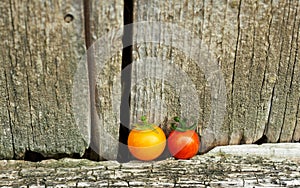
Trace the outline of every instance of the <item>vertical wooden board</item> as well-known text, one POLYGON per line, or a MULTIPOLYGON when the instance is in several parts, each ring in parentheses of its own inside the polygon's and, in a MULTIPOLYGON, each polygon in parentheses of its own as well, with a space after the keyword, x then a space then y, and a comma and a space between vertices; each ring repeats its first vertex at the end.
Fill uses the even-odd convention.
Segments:
MULTIPOLYGON (((143 115, 146 115, 150 122, 160 123, 166 115, 165 109, 161 99, 165 99, 166 93, 173 95, 173 91, 171 86, 166 86, 165 88, 168 92, 164 93, 160 91, 163 89, 163 81, 152 78, 149 78, 154 74, 154 71, 158 71, 154 66, 159 62, 151 61, 145 62, 148 57, 162 58, 160 57, 165 55, 169 53, 170 49, 165 47, 165 48, 157 44, 143 42, 137 43, 139 44, 134 44, 133 49, 132 89, 131 96, 131 124, 137 123, 138 119, 143 115), (157 96, 158 92, 159 93, 163 94, 159 97, 157 96), (158 53, 160 52, 165 52, 162 54, 158 53), (157 113, 156 115, 155 110, 157 113)), ((142 21, 159 21, 160 14, 159 13, 159 9, 166 6, 172 6, 172 3, 167 1, 160 4, 159 1, 134 1, 133 19, 134 25, 142 21)), ((152 34, 150 30, 145 34, 145 28, 137 28, 136 33, 144 33, 145 37, 152 34)), ((164 74, 164 70, 160 70, 160 74, 164 74)), ((134 33, 134 40, 136 40, 134 33)))
MULTIPOLYGON (((157 21, 161 22, 162 28, 165 23, 173 23, 189 32, 186 36, 179 37, 182 41, 181 46, 172 46, 172 41, 169 47, 166 43, 167 35, 171 35, 175 41, 177 38, 176 31, 172 30, 168 31, 163 30, 161 34, 159 44, 143 42, 134 46, 134 65, 133 73, 135 76, 136 80, 132 80, 133 84, 132 93, 132 109, 131 114, 132 123, 136 122, 138 117, 144 114, 150 117, 150 121, 157 123, 162 123, 166 117, 170 119, 175 115, 180 116, 181 111, 191 110, 195 114, 199 116, 199 124, 198 131, 201 135, 201 128, 211 134, 203 134, 206 147, 209 148, 213 145, 228 143, 228 126, 213 121, 218 118, 213 117, 215 109, 211 108, 211 88, 205 76, 206 72, 205 66, 200 68, 190 56, 194 50, 201 50, 201 45, 196 46, 192 41, 186 41, 184 37, 195 37, 195 40, 202 41, 202 45, 207 47, 207 56, 211 55, 212 61, 218 61, 219 55, 222 51, 218 43, 223 37, 222 32, 224 28, 223 21, 225 16, 226 4, 222 2, 213 3, 204 1, 135 1, 134 12, 134 22, 147 21, 157 21), (151 79, 151 75, 162 75, 173 74, 168 72, 167 66, 173 66, 188 75, 188 80, 195 85, 197 96, 199 100, 199 109, 184 109, 190 106, 184 106, 180 100, 180 93, 184 93, 188 96, 189 91, 184 89, 190 87, 189 83, 177 81, 175 88, 170 86, 172 81, 176 79, 176 71, 172 70, 174 74, 174 78, 169 80, 162 78, 158 80, 151 79), (145 59, 153 56, 156 60, 145 63, 145 59), (143 83, 137 83, 140 78, 146 78, 143 83), (156 66, 163 67, 157 70, 156 66), (211 116, 213 122, 209 122, 211 116)), ((144 33, 146 39, 151 32, 147 33, 138 27, 136 33, 144 33)))
MULTIPOLYGON (((282 136, 281 141, 291 141, 292 136, 298 134, 295 126, 299 93, 298 68, 297 52, 299 25, 296 16, 298 8, 298 2, 274 1, 250 1, 246 0, 212 1, 148 1, 135 1, 134 12, 134 21, 157 21, 174 23, 190 31, 208 45, 209 52, 217 61, 222 70, 226 86, 227 102, 226 107, 227 111, 223 125, 210 125, 213 127, 207 127, 207 122, 212 109, 211 103, 210 88, 202 70, 198 69, 188 55, 175 48, 165 45, 163 40, 166 33, 161 33, 159 45, 144 42, 136 45, 133 52, 135 62, 137 61, 143 65, 134 64, 133 72, 135 80, 133 80, 131 118, 134 123, 143 114, 150 116, 151 121, 162 123, 164 119, 180 113, 180 98, 173 88, 168 89, 167 80, 156 80, 146 79, 138 86, 137 80, 155 74, 166 74, 163 69, 159 73, 154 67, 160 63, 156 60, 146 63, 142 63, 148 56, 163 60, 165 66, 170 64, 175 65, 188 74, 196 86, 198 95, 200 101, 199 116, 202 121, 204 131, 202 136, 206 149, 216 145, 249 143, 253 143, 259 140, 266 134, 270 142, 276 142, 282 136), (283 111, 282 106, 287 106, 283 111)), ((146 39, 148 33, 141 29, 137 29, 136 33, 144 33, 146 39)), ((175 36, 177 31, 170 31, 170 35, 175 36)), ((183 42, 184 47, 190 48, 188 44, 183 42)))
POLYGON ((76 71, 77 64, 84 52, 84 45, 83 10, 81 1, 74 1, 64 0, 52 2, 44 1, 6 1, 2 2, 2 8, 8 14, 1 14, 1 26, 4 22, 7 27, 1 27, 1 40, 5 39, 4 46, 0 47, 4 66, 1 68, 5 75, 8 104, 7 110, 1 110, 1 114, 6 111, 10 112, 6 116, 10 117, 10 123, 3 124, 2 127, 6 127, 10 124, 13 138, 12 142, 14 151, 14 156, 6 156, 8 159, 14 157, 18 159, 23 158, 26 151, 38 152, 46 157, 56 156, 60 154, 67 154, 71 155, 76 153, 83 155, 88 143, 84 141, 83 136, 79 130, 75 122, 72 106, 72 97, 73 77, 76 71))
MULTIPOLYGON (((161 98, 165 98, 165 94, 162 92, 160 97, 155 96, 155 93, 161 92, 163 82, 162 80, 152 79, 149 77, 153 75, 153 71, 156 71, 155 66, 157 62, 153 61, 149 61, 146 63, 146 58, 151 57, 159 57, 163 54, 157 54, 160 52, 168 53, 170 49, 161 47, 157 44, 148 43, 144 42, 137 43, 139 44, 134 44, 133 49, 132 79, 131 98, 131 124, 137 123, 138 119, 143 115, 146 115, 149 121, 153 122, 158 123, 162 121, 167 112, 166 112, 161 100, 161 98), (154 115, 154 111, 157 111, 157 115, 154 115)), ((137 24, 142 21, 158 21, 160 15, 158 10, 162 7, 170 5, 171 6, 173 5, 168 2, 162 2, 161 4, 157 1, 134 1, 133 20, 134 24, 137 24)), ((144 28, 137 28, 134 33, 142 33, 146 32, 144 28)), ((166 93, 172 93, 172 88, 167 86, 166 89, 170 91, 166 93)), ((152 35, 151 31, 147 31, 149 32, 144 36, 146 39, 147 35, 152 35)), ((135 35, 133 40, 137 40, 135 35)), ((163 70, 161 70, 160 74, 163 74, 163 70)))
POLYGON ((207 142, 206 144, 207 149, 211 148, 217 145, 227 145, 230 141, 230 134, 238 132, 236 128, 232 126, 233 116, 232 118, 233 110, 233 92, 232 80, 236 78, 233 77, 234 72, 234 68, 235 58, 237 55, 236 49, 237 43, 236 41, 239 37, 238 23, 239 5, 239 1, 204 1, 206 9, 204 15, 206 15, 204 21, 205 25, 202 38, 207 43, 212 54, 217 60, 224 78, 225 79, 226 93, 225 93, 227 98, 226 105, 226 112, 223 124, 219 124, 213 129, 214 138, 214 142, 209 141, 209 134, 207 137, 205 131, 203 134, 203 142, 207 142))
MULTIPOLYGON (((268 7, 265 12, 269 20, 264 19, 264 14, 259 14, 261 19, 260 20, 265 22, 268 26, 268 31, 263 35, 257 37, 257 43, 265 44, 268 50, 264 51, 261 48, 261 52, 258 51, 258 53, 265 53, 265 65, 263 68, 263 78, 261 82, 257 82, 255 78, 257 74, 253 74, 252 79, 252 84, 254 87, 257 83, 261 83, 259 95, 253 97, 257 98, 257 103, 253 103, 256 110, 256 116, 248 116, 250 122, 251 117, 255 124, 255 131, 253 135, 253 140, 254 142, 262 138, 265 134, 268 127, 269 119, 271 108, 271 101, 276 80, 277 76, 278 65, 276 62, 279 58, 279 54, 281 42, 279 37, 281 33, 280 27, 282 19, 281 19, 284 14, 281 7, 284 7, 284 2, 280 1, 272 1, 267 3, 268 6, 263 6, 266 4, 259 2, 258 7, 268 7)), ((256 64, 262 63, 256 58, 256 54, 254 54, 253 59, 256 64)), ((256 24, 256 30, 260 33, 259 25, 261 24, 256 24)), ((261 12, 261 8, 259 9, 257 8, 257 12, 261 12)), ((258 69, 255 70, 258 71, 258 69)))
MULTIPOLYGON (((238 9, 236 9, 236 2, 226 1, 203 1, 204 16, 203 21, 202 32, 200 36, 202 42, 208 46, 209 60, 207 63, 216 62, 218 67, 214 72, 221 71, 219 76, 206 77, 206 82, 209 79, 214 80, 218 80, 217 85, 211 84, 207 84, 205 90, 209 91, 208 95, 209 105, 205 106, 205 110, 210 118, 211 123, 203 127, 202 144, 202 153, 217 145, 227 145, 229 141, 229 136, 231 130, 230 126, 230 118, 228 115, 232 112, 232 107, 230 103, 231 82, 233 69, 233 64, 232 64, 235 54, 233 53, 236 44, 234 40, 227 40, 230 38, 237 38, 238 32, 236 24, 237 21, 236 16, 238 9), (222 88, 221 81, 223 78, 225 82, 223 86, 226 88, 222 88), (213 86, 217 88, 217 92, 213 90, 213 86), (222 101, 223 94, 226 100, 222 101), (216 106, 212 103, 218 101, 216 106), (224 112, 219 109, 226 108, 224 112)), ((195 1, 195 4, 199 4, 199 1, 195 1)), ((197 84, 202 80, 196 80, 197 84)), ((194 15, 195 19, 197 19, 197 15, 194 15)))
MULTIPOLYGON (((141 42, 135 45, 133 55, 134 60, 133 67, 133 81, 131 104, 131 117, 132 123, 136 123, 141 115, 147 115, 152 122, 158 123, 162 123, 166 118, 170 118, 176 115, 180 115, 181 110, 180 92, 185 92, 182 90, 178 90, 181 86, 179 81, 174 78, 174 83, 172 84, 173 80, 169 80, 164 76, 168 74, 168 67, 175 73, 175 69, 189 74, 191 80, 200 79, 202 82, 194 87, 204 89, 205 85, 205 79, 202 70, 198 67, 195 64, 180 48, 189 48, 188 44, 183 42, 181 46, 177 48, 173 46, 167 46, 165 41, 169 36, 172 41, 172 31, 163 30, 159 39, 159 44, 148 42, 141 42), (146 59, 153 57, 152 61, 146 62, 146 59)), ((178 1, 134 1, 134 22, 150 21, 160 22, 162 28, 165 27, 164 23, 173 23, 184 29, 188 29, 194 33, 200 33, 202 28, 203 10, 203 4, 199 3, 178 1), (188 17, 193 18, 194 11, 199 15, 198 19, 182 22, 188 17), (193 27, 193 21, 195 24, 198 27, 193 27)), ((204 120, 204 108, 195 110, 201 111, 200 118, 204 120)), ((139 35, 144 32, 143 28, 138 28, 135 32, 139 35)), ((147 35, 156 34, 154 29, 148 33, 144 33, 146 41, 147 35)), ((199 94, 204 100, 204 94, 200 92, 199 94)), ((206 101, 203 100, 201 104, 204 106, 206 101)))
MULTIPOLYGON (((233 118, 234 109, 233 84, 233 80, 235 79, 234 70, 235 70, 234 65, 237 54, 236 50, 237 46, 237 41, 239 37, 238 17, 239 13, 239 6, 240 2, 236 0, 230 0, 226 2, 224 12, 222 34, 221 40, 217 43, 218 45, 217 49, 220 48, 220 53, 214 53, 218 57, 218 61, 221 67, 225 80, 227 93, 226 112, 227 112, 224 118, 224 126, 230 129, 224 134, 227 134, 228 139, 227 143, 232 144, 232 140, 233 135, 238 137, 240 133, 234 125, 233 118)), ((214 28, 210 29, 214 32, 214 28)))
POLYGON ((1 126, 0 141, 1 145, 0 146, 0 159, 13 158, 14 154, 13 152, 14 148, 13 141, 12 143, 13 138, 12 131, 11 133, 12 128, 10 122, 10 113, 8 107, 9 105, 8 100, 9 102, 9 97, 7 94, 7 92, 6 71, 2 69, 1 72, 0 82, 1 90, 1 94, 0 99, 1 109, 0 122, 1 126))
POLYGON ((123 10, 124 8, 123 1, 114 0, 112 1, 90 1, 90 17, 91 33, 94 50, 94 59, 97 66, 96 77, 96 109, 99 121, 93 134, 92 143, 91 147, 104 159, 116 159, 117 157, 118 149, 120 117, 121 85, 120 81, 122 60, 122 46, 123 24, 123 10))
MULTIPOLYGON (((12 62, 15 58, 12 54, 14 49, 13 33, 13 29, 12 21, 9 16, 11 16, 11 11, 10 13, 11 8, 9 2, 2 2, 1 7, 4 14, 8 16, 1 17, 1 25, 6 26, 1 28, 1 40, 4 40, 1 47, 1 54, 4 66, 1 66, 1 71, 3 75, 3 83, 1 88, 5 88, 5 96, 3 102, 7 107, 0 111, 3 117, 3 121, 5 116, 8 121, 3 123, 1 127, 3 127, 2 131, 5 133, 8 131, 4 131, 9 127, 11 135, 10 136, 11 138, 7 137, 3 139, 4 145, 5 148, 12 149, 11 153, 7 157, 4 150, 3 154, 5 158, 13 158, 15 151, 15 141, 14 137, 15 125, 15 116, 17 111, 19 111, 17 106, 21 98, 17 102, 15 98, 14 92, 18 92, 17 88, 12 88, 12 85, 10 83, 13 78, 12 74, 15 73, 9 67, 14 66, 12 62), (6 146, 5 144, 9 144, 6 146)), ((21 85, 20 81, 17 85, 21 85)))
POLYGON ((298 16, 299 10, 299 1, 291 1, 287 2, 283 1, 285 2, 279 7, 281 12, 283 11, 282 21, 279 30, 280 28, 281 33, 280 38, 280 51, 276 51, 279 53, 279 58, 273 63, 277 63, 278 68, 277 73, 276 81, 273 90, 271 102, 271 108, 266 133, 269 142, 291 141, 293 132, 295 128, 295 121, 297 105, 296 104, 299 97, 299 92, 297 91, 299 88, 299 83, 293 86, 291 84, 294 80, 294 71, 298 69, 293 68, 297 65, 296 57, 297 60, 297 49, 295 54, 295 48, 298 44, 297 33, 300 31, 298 26, 299 22, 298 16), (281 138, 281 134, 283 134, 282 140, 281 138))
MULTIPOLYGON (((244 129, 250 126, 245 121, 245 117, 249 108, 247 105, 247 98, 250 93, 249 88, 248 78, 251 72, 251 62, 250 62, 252 54, 250 53, 253 49, 254 41, 252 36, 255 28, 254 28, 252 22, 255 8, 255 4, 244 1, 239 1, 235 8, 238 10, 237 17, 237 35, 235 49, 235 55, 233 61, 232 86, 231 95, 232 98, 231 103, 233 111, 232 112, 232 120, 230 125, 231 129, 230 140, 230 144, 238 144, 243 141, 244 129)), ((251 92, 256 92, 255 90, 251 92)))
MULTIPOLYGON (((8 36, 4 36, 10 33, 5 32, 10 24, 9 20, 3 16, 0 16, 0 30, 2 34, 0 34, 0 40, 2 41, 0 45, 0 55, 1 61, 0 74, 0 94, 1 92, 0 101, 1 108, 0 115, 0 122, 1 126, 0 131, 0 159, 9 158, 13 158, 14 154, 13 140, 12 129, 12 125, 10 119, 10 112, 9 103, 10 97, 8 94, 7 76, 10 72, 8 71, 7 66, 9 63, 9 57, 6 50, 8 43, 8 36)), ((7 2, 0 1, 0 11, 2 15, 9 15, 9 8, 7 2)))
POLYGON ((273 64, 268 62, 268 57, 270 46, 270 32, 272 16, 272 6, 271 2, 267 2, 241 1, 239 19, 239 36, 236 60, 235 61, 233 89, 234 109, 232 126, 237 128, 240 133, 237 135, 231 135, 231 144, 248 143, 252 143, 260 139, 264 133, 264 129, 267 123, 266 116, 268 109, 269 98, 271 97, 272 91, 272 83, 269 83, 269 76, 275 73, 273 64))
POLYGON ((299 0, 290 5, 291 13, 290 11, 290 16, 293 21, 291 23, 291 28, 289 37, 290 41, 289 54, 289 59, 287 63, 288 67, 286 75, 285 88, 286 86, 286 94, 283 123, 281 129, 280 135, 279 142, 289 142, 293 141, 293 135, 295 130, 297 118, 298 103, 300 96, 300 67, 298 51, 300 40, 299 41, 300 23, 300 16, 299 18, 300 9, 299 0))

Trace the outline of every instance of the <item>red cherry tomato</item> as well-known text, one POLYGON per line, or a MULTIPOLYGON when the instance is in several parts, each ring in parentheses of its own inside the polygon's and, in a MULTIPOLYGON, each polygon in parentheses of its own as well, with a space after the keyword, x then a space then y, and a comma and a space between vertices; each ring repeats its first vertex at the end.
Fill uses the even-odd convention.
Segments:
POLYGON ((200 145, 199 137, 197 133, 193 130, 188 130, 184 132, 176 131, 176 130, 171 132, 167 141, 169 150, 172 155, 173 156, 178 159, 189 159, 196 155, 198 153, 200 145))

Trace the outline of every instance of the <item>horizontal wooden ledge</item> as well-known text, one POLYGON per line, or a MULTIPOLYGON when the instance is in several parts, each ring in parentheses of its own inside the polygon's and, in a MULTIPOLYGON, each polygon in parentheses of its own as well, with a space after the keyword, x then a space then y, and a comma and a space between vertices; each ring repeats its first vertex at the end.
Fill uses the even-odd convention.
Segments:
POLYGON ((267 144, 256 145, 256 144, 234 145, 224 146, 220 146, 216 147, 210 151, 209 150, 208 154, 212 154, 221 153, 234 155, 251 156, 255 155, 272 159, 288 159, 293 160, 300 161, 300 154, 299 156, 300 148, 300 143, 265 143, 267 144))

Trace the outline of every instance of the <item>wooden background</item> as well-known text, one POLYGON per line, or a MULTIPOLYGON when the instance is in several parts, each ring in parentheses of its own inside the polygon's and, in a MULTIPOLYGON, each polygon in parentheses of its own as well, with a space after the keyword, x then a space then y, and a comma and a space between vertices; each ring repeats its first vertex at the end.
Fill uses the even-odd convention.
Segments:
MULTIPOLYGON (((300 65, 298 52, 300 17, 299 1, 275 0, 271 1, 229 0, 225 1, 176 0, 172 1, 146 0, 121 1, 117 0, 105 1, 90 0, 88 10, 84 10, 84 2, 79 0, 37 1, 5 0, 0 2, 0 58, 1 62, 0 73, 0 159, 23 159, 32 154, 39 156, 59 158, 63 156, 82 157, 90 146, 108 160, 117 158, 120 121, 120 112, 112 113, 112 98, 120 102, 122 92, 114 93, 114 87, 121 88, 121 83, 116 83, 116 77, 121 74, 122 64, 132 57, 132 70, 130 110, 130 118, 133 123, 141 114, 146 114, 150 120, 163 125, 164 120, 180 113, 181 107, 178 93, 163 80, 147 79, 142 83, 138 82, 142 69, 152 74, 160 74, 159 70, 147 69, 161 62, 155 61, 138 67, 136 61, 142 61, 148 57, 153 57, 178 67, 188 75, 195 86, 199 100, 198 118, 199 124, 198 131, 202 136, 202 153, 217 145, 271 142, 300 142, 300 65), (86 125, 79 125, 73 110, 74 98, 73 88, 75 75, 88 46, 115 29, 122 29, 123 25, 131 21, 135 22, 146 21, 168 22, 190 31, 192 35, 207 45, 208 51, 219 66, 224 78, 226 89, 226 113, 222 124, 216 123, 212 126, 208 124, 212 109, 211 87, 208 83, 204 72, 181 50, 171 45, 165 45, 162 40, 159 44, 143 42, 133 45, 132 51, 118 49, 99 72, 95 72, 96 83, 95 96, 95 113, 101 123, 102 128, 87 130, 91 134, 82 133, 81 127, 89 124, 89 117, 84 117, 79 120, 86 125), (108 132, 112 137, 102 137, 103 132, 108 132), (88 22, 89 30, 85 27, 88 22)), ((116 46, 122 46, 122 36, 115 36, 116 46)), ((126 137, 126 131, 121 129, 121 137, 126 137)), ((148 34, 135 30, 139 35, 148 34)), ((101 43, 104 47, 108 44, 101 43)))

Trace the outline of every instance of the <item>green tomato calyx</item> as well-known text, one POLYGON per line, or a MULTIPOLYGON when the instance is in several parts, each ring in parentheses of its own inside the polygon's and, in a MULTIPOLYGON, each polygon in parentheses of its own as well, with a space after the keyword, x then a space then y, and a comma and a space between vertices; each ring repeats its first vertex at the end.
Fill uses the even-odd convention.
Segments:
POLYGON ((148 130, 158 132, 156 129, 156 125, 154 124, 149 123, 146 117, 147 116, 141 116, 140 121, 142 122, 139 124, 134 124, 133 126, 135 130, 142 131, 148 130))
POLYGON ((197 126, 197 123, 196 122, 193 124, 189 126, 188 123, 187 119, 185 118, 182 119, 176 116, 176 117, 173 118, 174 122, 171 123, 171 129, 174 130, 181 132, 185 132, 189 130, 195 130, 197 126))

